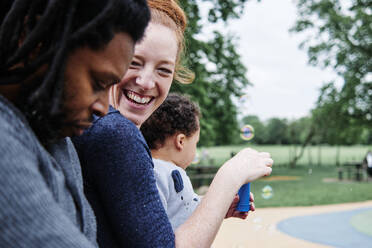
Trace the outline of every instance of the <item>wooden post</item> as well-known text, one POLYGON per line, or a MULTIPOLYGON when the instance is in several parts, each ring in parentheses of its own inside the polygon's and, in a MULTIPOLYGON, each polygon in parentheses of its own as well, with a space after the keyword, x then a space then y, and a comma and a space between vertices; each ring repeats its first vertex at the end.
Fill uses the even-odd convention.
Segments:
POLYGON ((308 155, 309 165, 312 165, 312 159, 311 152, 312 146, 309 146, 308 149, 308 155))
POLYGON ((318 167, 322 166, 321 165, 321 146, 319 143, 318 148, 318 167))
POLYGON ((340 145, 337 145, 336 148, 336 167, 339 167, 340 163, 340 145))

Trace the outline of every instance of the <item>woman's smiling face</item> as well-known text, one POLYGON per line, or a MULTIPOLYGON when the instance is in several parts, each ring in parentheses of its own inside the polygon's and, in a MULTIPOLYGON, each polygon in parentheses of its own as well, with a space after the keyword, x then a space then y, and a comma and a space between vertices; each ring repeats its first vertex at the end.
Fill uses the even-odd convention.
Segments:
POLYGON ((145 33, 144 39, 135 46, 135 52, 130 66, 126 74, 120 83, 113 87, 113 98, 110 99, 111 104, 138 127, 156 110, 165 99, 168 93, 173 80, 175 69, 178 49, 178 45, 175 32, 163 25, 159 24, 150 23, 145 33))

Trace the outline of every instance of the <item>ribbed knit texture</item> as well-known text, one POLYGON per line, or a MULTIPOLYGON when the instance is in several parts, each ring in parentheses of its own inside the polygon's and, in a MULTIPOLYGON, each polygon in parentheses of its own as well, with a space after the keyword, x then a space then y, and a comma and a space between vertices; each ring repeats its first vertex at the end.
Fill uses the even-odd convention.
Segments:
POLYGON ((78 152, 82 166, 85 191, 87 197, 92 206, 97 218, 97 235, 99 246, 103 248, 128 247, 174 247, 175 243, 173 231, 159 197, 153 170, 153 165, 149 149, 142 135, 136 126, 114 109, 110 108, 109 114, 96 120, 91 128, 86 131, 82 136, 72 139, 78 152))
POLYGON ((13 248, 23 247, 32 248, 64 248, 68 247, 85 248, 95 247, 95 221, 90 208, 82 192, 82 185, 79 164, 71 141, 65 139, 49 147, 57 159, 50 155, 39 142, 21 112, 3 97, 0 94, 0 152, 1 156, 0 163, 0 247, 13 248))
POLYGON ((158 159, 153 159, 154 165, 155 176, 162 204, 163 204, 169 219, 174 230, 175 230, 189 218, 200 203, 200 197, 195 193, 190 179, 187 175, 185 170, 177 166, 171 162, 158 159))

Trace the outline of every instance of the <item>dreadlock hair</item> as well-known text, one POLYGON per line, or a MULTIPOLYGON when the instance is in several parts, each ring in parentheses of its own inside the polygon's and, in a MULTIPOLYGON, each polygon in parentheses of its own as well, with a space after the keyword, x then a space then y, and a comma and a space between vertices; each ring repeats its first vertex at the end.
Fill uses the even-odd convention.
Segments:
POLYGON ((62 110, 65 66, 68 55, 77 48, 85 46, 95 50, 103 49, 106 44, 119 32, 125 32, 136 42, 141 38, 150 18, 150 14, 146 0, 2 0, 0 4, 0 85, 21 84, 21 92, 14 103, 25 115, 35 133, 42 142, 58 137, 62 124, 63 115, 62 110))
POLYGON ((181 133, 188 137, 192 136, 199 128, 199 120, 201 116, 200 110, 197 104, 191 101, 189 97, 175 93, 170 93, 165 100, 159 107, 142 125, 140 129, 150 149, 158 149, 163 146, 167 138, 179 133, 181 133))

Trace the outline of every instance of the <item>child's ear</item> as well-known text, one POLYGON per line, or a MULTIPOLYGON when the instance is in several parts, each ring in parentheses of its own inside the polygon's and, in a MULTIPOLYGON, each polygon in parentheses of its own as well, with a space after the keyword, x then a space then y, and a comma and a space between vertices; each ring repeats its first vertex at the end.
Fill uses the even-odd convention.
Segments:
POLYGON ((186 137, 184 134, 180 133, 176 135, 175 138, 174 142, 175 142, 176 149, 181 151, 182 150, 183 150, 186 137))

